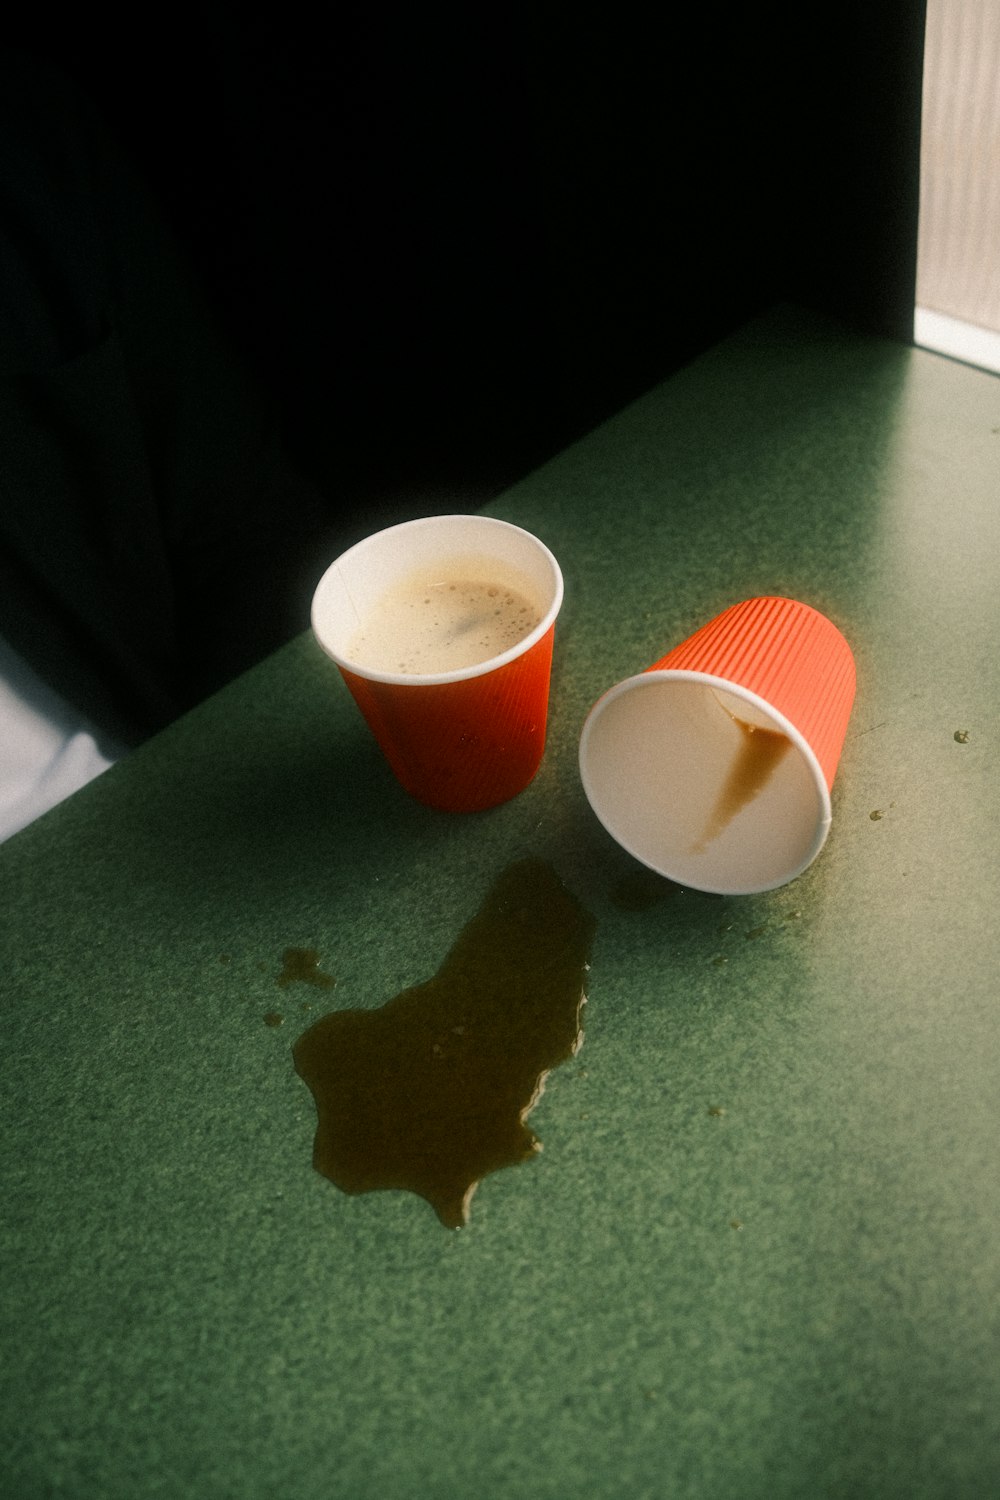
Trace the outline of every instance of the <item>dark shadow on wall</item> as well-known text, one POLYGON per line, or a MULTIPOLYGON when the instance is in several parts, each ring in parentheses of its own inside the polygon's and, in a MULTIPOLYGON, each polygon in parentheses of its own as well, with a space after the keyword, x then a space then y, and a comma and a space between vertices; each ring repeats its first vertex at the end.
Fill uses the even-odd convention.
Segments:
POLYGON ((222 0, 207 0, 195 10, 173 7, 158 26, 139 13, 112 25, 76 11, 53 36, 28 17, 12 39, 41 50, 85 84, 162 199, 233 341, 277 403, 293 457, 318 481, 334 510, 363 524, 409 497, 470 494, 478 504, 777 298, 794 299, 891 337, 909 338, 915 258, 923 5, 855 0, 821 12, 802 4, 675 17, 628 7, 468 7, 460 28, 430 7, 350 3, 315 10, 294 0, 262 17, 222 0))

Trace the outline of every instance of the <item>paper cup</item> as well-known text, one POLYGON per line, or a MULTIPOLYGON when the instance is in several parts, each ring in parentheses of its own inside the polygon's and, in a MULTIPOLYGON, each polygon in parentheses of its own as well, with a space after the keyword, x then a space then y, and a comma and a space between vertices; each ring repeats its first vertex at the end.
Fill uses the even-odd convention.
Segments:
POLYGON ((580 769, 586 795, 599 820, 620 845, 648 867, 687 887, 723 894, 748 894, 780 886, 804 871, 823 847, 831 822, 830 794, 855 694, 855 665, 847 641, 829 620, 805 603, 763 596, 730 607, 645 671, 615 685, 596 703, 585 722, 580 743, 580 769))
MULTIPOLYGON (((334 562, 319 581, 312 603, 312 628, 321 647, 333 659, 398 780, 412 796, 431 807, 453 812, 479 811, 511 799, 526 787, 538 769, 544 749, 554 625, 563 598, 563 580, 556 558, 536 537, 514 525, 487 516, 445 515, 401 523, 362 540, 334 562), (430 670, 393 670, 396 655, 373 666, 358 638, 383 600, 401 598, 411 586, 440 590, 461 577, 528 597, 537 621, 522 638, 478 662, 447 668, 429 659, 430 670)), ((390 626, 405 657, 416 639, 407 626, 390 626)))

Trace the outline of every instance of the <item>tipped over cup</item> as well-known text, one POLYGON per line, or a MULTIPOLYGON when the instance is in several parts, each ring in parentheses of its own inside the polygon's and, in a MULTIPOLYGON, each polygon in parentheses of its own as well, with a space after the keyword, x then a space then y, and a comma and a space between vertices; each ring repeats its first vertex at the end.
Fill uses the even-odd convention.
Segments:
POLYGON ((334 662, 399 782, 416 799, 441 811, 480 811, 516 797, 533 779, 544 753, 555 621, 563 599, 563 578, 555 557, 541 541, 518 526, 484 515, 443 515, 405 522, 364 538, 330 565, 314 591, 311 619, 315 638, 334 662))
POLYGON ((831 791, 855 694, 855 665, 848 642, 832 622, 808 604, 773 596, 750 599, 728 608, 647 669, 616 684, 597 701, 585 721, 579 747, 580 776, 591 807, 609 834, 641 863, 683 886, 722 894, 748 894, 782 886, 806 869, 823 847, 831 825, 831 791))

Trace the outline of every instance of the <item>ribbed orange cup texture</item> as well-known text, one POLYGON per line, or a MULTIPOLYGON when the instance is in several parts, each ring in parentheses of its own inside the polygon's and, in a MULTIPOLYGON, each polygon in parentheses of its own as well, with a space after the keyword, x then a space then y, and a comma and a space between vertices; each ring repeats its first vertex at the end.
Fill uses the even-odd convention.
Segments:
POLYGON ((856 674, 853 656, 847 641, 829 619, 807 604, 776 596, 762 596, 734 605, 721 613, 647 670, 684 669, 712 675, 755 693, 799 730, 815 754, 829 790, 833 785, 855 695, 856 674))
POLYGON ((532 781, 544 753, 554 625, 524 654, 500 668, 455 682, 422 685, 385 683, 364 678, 340 667, 341 674, 398 780, 409 793, 424 804, 449 813, 482 811, 515 797, 532 781))

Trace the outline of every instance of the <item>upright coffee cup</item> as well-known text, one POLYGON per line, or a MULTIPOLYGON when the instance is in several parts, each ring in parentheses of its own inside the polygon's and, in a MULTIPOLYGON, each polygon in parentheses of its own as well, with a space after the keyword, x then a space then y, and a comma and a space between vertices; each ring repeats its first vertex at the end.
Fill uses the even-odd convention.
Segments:
POLYGON ((445 515, 419 519, 388 528, 357 543, 328 568, 313 594, 312 625, 316 640, 335 663, 399 782, 419 801, 444 811, 465 812, 487 809, 520 793, 536 774, 544 750, 554 629, 563 596, 563 579, 556 559, 544 544, 524 529, 485 515, 445 515))

